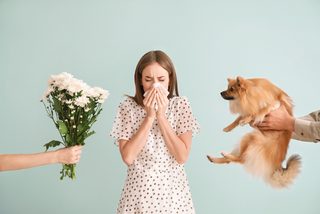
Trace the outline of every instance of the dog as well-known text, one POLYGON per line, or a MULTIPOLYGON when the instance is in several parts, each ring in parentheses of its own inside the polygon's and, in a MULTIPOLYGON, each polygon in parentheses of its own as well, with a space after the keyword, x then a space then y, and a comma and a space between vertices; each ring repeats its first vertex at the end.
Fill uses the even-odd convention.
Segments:
MULTIPOLYGON (((216 164, 228 164, 231 162, 243 164, 244 169, 254 177, 261 177, 265 183, 275 189, 282 189, 291 187, 301 171, 301 157, 298 155, 293 155, 288 159, 286 168, 282 168, 282 163, 285 159, 292 132, 287 130, 278 131, 274 130, 260 131, 256 126, 253 131, 247 134, 242 138, 240 143, 236 144, 233 150, 230 154, 226 152, 221 152, 222 158, 215 158, 209 155, 206 156, 210 161, 216 164)), ((263 121, 264 117, 272 110, 279 108, 280 104, 284 105, 289 114, 292 115, 293 105, 292 99, 282 90, 273 84, 268 80, 263 78, 245 79, 239 76, 233 79, 228 78, 228 89, 220 93, 224 99, 229 101, 230 112, 240 116, 231 124, 223 129, 224 132, 230 132, 239 125, 242 126, 252 121, 256 124, 263 121)))

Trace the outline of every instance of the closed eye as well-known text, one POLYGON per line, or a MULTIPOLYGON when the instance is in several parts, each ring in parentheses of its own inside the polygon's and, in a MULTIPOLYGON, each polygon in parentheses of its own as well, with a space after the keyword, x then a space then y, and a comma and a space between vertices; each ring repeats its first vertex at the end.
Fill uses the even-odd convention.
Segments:
POLYGON ((231 86, 230 91, 233 92, 234 90, 233 86, 232 88, 231 86))

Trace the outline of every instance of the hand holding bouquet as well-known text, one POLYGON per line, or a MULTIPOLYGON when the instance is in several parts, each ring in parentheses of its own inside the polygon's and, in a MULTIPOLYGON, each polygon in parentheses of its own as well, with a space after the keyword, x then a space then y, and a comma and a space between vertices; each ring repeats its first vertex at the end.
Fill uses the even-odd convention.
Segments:
MULTIPOLYGON (((47 91, 44 93, 43 98, 48 102, 48 106, 41 99, 40 101, 44 104, 48 117, 52 119, 61 136, 63 142, 53 140, 43 146, 46 146, 46 151, 51 147, 55 147, 61 144, 67 147, 78 145, 85 145, 84 140, 96 132, 90 130, 92 126, 96 121, 98 116, 102 110, 101 106, 104 101, 109 95, 108 91, 104 90, 99 87, 92 88, 81 80, 76 79, 70 74, 64 72, 56 76, 51 75, 47 83, 48 87, 47 91)), ((76 164, 64 164, 61 173, 61 180, 65 177, 75 178, 75 168, 76 164)))

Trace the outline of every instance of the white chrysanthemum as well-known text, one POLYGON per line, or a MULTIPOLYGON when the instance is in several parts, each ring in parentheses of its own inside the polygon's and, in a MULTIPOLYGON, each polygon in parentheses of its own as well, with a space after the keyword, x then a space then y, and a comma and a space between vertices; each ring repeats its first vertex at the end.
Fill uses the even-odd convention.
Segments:
POLYGON ((47 82, 47 86, 50 87, 53 85, 56 79, 56 76, 54 75, 50 75, 50 78, 47 82))
MULTIPOLYGON (((73 105, 69 105, 70 110, 71 109, 74 109, 74 106, 73 105)), ((69 114, 69 116, 70 116, 70 115, 69 114)))
POLYGON ((89 91, 89 97, 93 98, 92 97, 98 98, 100 95, 99 91, 96 89, 98 87, 93 87, 95 88, 91 88, 89 91))
POLYGON ((62 80, 58 82, 57 85, 58 89, 61 90, 68 89, 69 85, 73 82, 73 79, 71 78, 68 78, 64 79, 60 79, 62 80))
POLYGON ((91 108, 87 108, 86 107, 85 112, 88 112, 90 109, 91 108))
POLYGON ((89 102, 89 98, 85 97, 87 96, 82 96, 77 98, 76 97, 75 103, 76 105, 81 107, 85 107, 85 105, 89 102))
POLYGON ((107 90, 103 90, 102 94, 100 98, 101 99, 105 99, 103 100, 107 99, 110 94, 109 93, 107 90))
POLYGON ((93 97, 98 98, 100 95, 100 99, 107 99, 107 98, 109 95, 108 91, 101 89, 103 88, 97 87, 95 87, 90 90, 91 97, 93 97))
POLYGON ((71 80, 67 90, 70 92, 74 93, 81 92, 79 91, 83 90, 83 81, 81 80, 73 79, 72 82, 71 80))
POLYGON ((104 100, 97 100, 96 102, 101 104, 104 103, 104 100))
POLYGON ((57 78, 64 79, 72 79, 73 77, 74 76, 70 74, 65 72, 63 72, 57 76, 59 77, 57 78))
POLYGON ((71 104, 72 102, 72 100, 67 100, 66 102, 67 104, 71 104))
POLYGON ((50 94, 50 93, 54 91, 54 89, 51 85, 51 87, 49 87, 43 95, 43 97, 48 103, 48 98, 50 94))

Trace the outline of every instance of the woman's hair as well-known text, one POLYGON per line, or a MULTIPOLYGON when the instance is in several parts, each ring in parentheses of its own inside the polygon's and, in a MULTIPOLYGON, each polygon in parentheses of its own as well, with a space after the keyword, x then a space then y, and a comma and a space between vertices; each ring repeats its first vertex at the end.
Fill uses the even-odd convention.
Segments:
POLYGON ((136 93, 134 97, 126 95, 136 101, 137 104, 143 106, 143 101, 144 97, 143 96, 144 92, 143 87, 141 84, 142 78, 142 73, 144 69, 148 66, 153 63, 157 63, 161 66, 168 72, 169 80, 169 86, 168 90, 169 92, 168 99, 173 98, 171 97, 178 96, 179 96, 178 90, 177 77, 174 66, 170 58, 163 52, 159 50, 155 50, 157 51, 151 51, 142 56, 142 57, 139 61, 136 67, 134 78, 135 83, 136 93), (174 94, 175 91, 175 95, 174 94))

